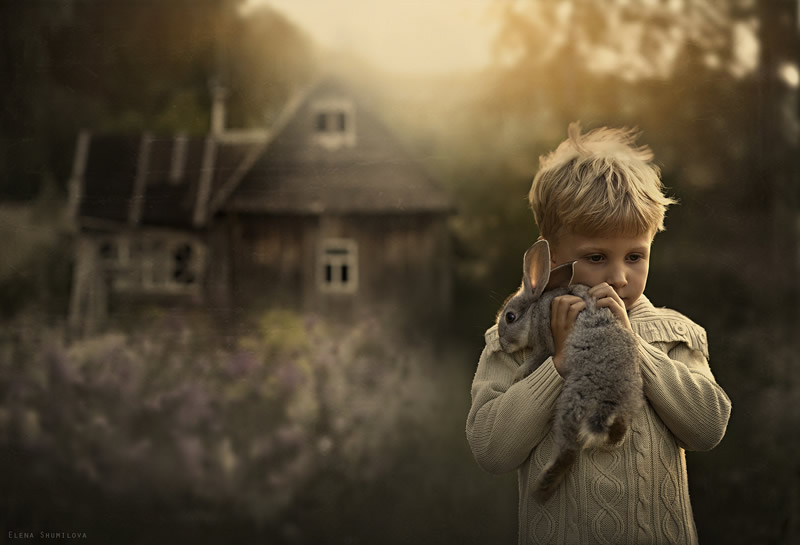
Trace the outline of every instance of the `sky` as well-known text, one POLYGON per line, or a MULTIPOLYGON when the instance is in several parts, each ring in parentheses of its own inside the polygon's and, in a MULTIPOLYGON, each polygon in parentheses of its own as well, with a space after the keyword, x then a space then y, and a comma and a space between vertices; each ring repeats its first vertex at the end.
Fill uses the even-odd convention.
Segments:
MULTIPOLYGON (((458 72, 471 72, 490 64, 493 41, 500 21, 498 0, 246 0, 244 12, 266 3, 283 14, 327 50, 353 53, 379 67, 394 73, 423 75, 458 72)), ((625 77, 625 70, 631 70, 631 58, 640 62, 631 77, 668 75, 680 41, 693 32, 693 28, 672 29, 678 34, 661 39, 663 62, 643 67, 634 51, 624 52, 639 43, 640 36, 630 29, 619 27, 617 49, 598 49, 588 65, 599 72, 614 72, 625 77)), ((734 62, 730 68, 735 75, 744 76, 756 67, 758 55, 755 23, 746 21, 735 24, 734 33, 734 62)), ((800 78, 797 66, 788 68, 780 74, 795 87, 800 78)), ((677 10, 683 9, 681 0, 673 0, 677 10)))
POLYGON ((245 9, 262 4, 270 5, 306 31, 323 46, 336 50, 353 51, 372 63, 397 73, 416 74, 468 71, 484 67, 490 60, 491 43, 497 20, 491 16, 491 0, 248 0, 245 9))

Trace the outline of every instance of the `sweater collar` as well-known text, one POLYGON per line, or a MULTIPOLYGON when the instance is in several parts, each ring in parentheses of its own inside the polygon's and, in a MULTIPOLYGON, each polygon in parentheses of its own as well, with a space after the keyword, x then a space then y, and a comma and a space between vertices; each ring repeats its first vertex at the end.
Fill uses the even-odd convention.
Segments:
POLYGON ((631 322, 637 321, 647 315, 651 314, 655 307, 643 293, 628 312, 628 317, 631 322))

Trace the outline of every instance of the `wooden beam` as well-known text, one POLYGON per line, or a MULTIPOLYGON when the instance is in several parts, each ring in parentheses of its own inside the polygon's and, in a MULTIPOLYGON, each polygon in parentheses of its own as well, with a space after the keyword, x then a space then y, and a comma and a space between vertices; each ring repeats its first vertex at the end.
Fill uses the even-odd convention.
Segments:
POLYGON ((152 140, 152 136, 147 132, 142 135, 140 143, 136 176, 132 195, 129 208, 128 223, 133 226, 138 225, 141 219, 143 205, 149 164, 150 147, 152 140))
POLYGON ((195 203, 193 218, 193 226, 199 227, 205 224, 208 218, 209 203, 209 199, 211 191, 211 185, 213 178, 216 154, 216 143, 213 137, 209 136, 205 142, 203 158, 200 176, 198 183, 197 197, 195 203))
POLYGON ((77 220, 80 203, 82 197, 86 165, 90 146, 91 134, 88 130, 81 130, 79 133, 76 146, 72 172, 68 182, 68 211, 70 220, 74 222, 77 220))

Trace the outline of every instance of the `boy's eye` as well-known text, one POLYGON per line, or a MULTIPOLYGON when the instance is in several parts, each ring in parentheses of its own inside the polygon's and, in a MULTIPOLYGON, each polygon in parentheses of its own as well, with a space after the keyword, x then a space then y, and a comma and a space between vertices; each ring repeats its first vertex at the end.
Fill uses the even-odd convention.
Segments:
POLYGON ((588 260, 593 263, 598 263, 602 262, 604 256, 597 254, 596 255, 592 255, 588 256, 588 260))
POLYGON ((641 255, 637 254, 633 254, 629 256, 628 257, 629 261, 634 262, 636 262, 642 259, 644 257, 641 255))

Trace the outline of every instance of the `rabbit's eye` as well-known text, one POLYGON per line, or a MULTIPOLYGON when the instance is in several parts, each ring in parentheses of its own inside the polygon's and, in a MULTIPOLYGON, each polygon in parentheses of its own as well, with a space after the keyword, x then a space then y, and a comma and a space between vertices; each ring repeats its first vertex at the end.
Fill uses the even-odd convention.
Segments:
POLYGON ((507 322, 510 323, 514 322, 516 319, 516 317, 515 313, 511 312, 507 312, 505 316, 507 322))

